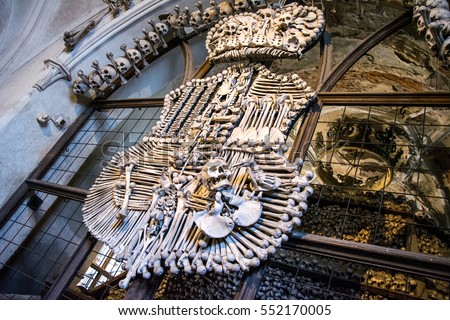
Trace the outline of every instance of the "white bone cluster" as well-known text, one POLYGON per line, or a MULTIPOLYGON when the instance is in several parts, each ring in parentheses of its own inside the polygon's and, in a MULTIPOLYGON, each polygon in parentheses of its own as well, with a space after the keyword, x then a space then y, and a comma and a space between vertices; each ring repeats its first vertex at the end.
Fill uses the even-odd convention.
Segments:
POLYGON ((195 79, 166 95, 164 110, 159 121, 148 136, 125 152, 116 154, 94 183, 83 207, 83 219, 91 234, 111 247, 128 272, 120 287, 127 287, 131 279, 139 275, 148 278, 153 274, 161 275, 166 268, 174 274, 181 272, 203 274, 207 272, 227 273, 256 267, 286 241, 291 230, 300 224, 300 218, 307 208, 306 199, 314 192, 308 183, 313 177, 312 173, 300 174, 301 159, 294 163, 288 163, 285 153, 288 149, 286 138, 297 119, 305 114, 309 106, 315 99, 315 92, 296 75, 276 75, 257 63, 246 66, 234 66, 206 79, 195 79))
POLYGON ((300 58, 307 49, 314 45, 324 30, 325 24, 324 13, 316 7, 303 6, 294 3, 287 6, 275 9, 271 8, 263 8, 254 13, 246 12, 226 17, 219 21, 207 34, 206 43, 209 60, 215 62, 248 59, 256 60, 282 58, 300 58))
POLYGON ((447 0, 414 0, 414 17, 417 21, 417 27, 420 34, 425 34, 425 40, 434 54, 444 61, 447 66, 450 65, 450 17, 449 4, 447 0))

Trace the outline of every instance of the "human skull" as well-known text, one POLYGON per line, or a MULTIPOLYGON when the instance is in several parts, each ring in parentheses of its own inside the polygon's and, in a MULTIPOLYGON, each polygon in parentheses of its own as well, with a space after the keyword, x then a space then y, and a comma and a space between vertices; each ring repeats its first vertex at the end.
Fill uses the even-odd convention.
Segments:
POLYGON ((137 49, 131 48, 126 51, 129 60, 134 62, 134 64, 136 64, 142 59, 142 55, 137 49))
POLYGON ((202 182, 208 185, 211 190, 219 190, 232 185, 228 179, 231 175, 231 172, 226 161, 220 158, 215 158, 210 160, 206 163, 202 169, 201 174, 202 182))
POLYGON ((442 44, 441 48, 440 53, 443 59, 446 60, 447 63, 450 62, 450 37, 448 37, 442 44))
POLYGON ((139 45, 141 49, 144 53, 144 55, 148 55, 152 52, 152 48, 151 47, 150 42, 144 39, 140 39, 139 41, 139 45))
POLYGON ((292 22, 292 15, 289 13, 283 13, 274 19, 274 23, 277 27, 277 29, 284 30, 286 30, 292 22))
POLYGON ((247 0, 235 0, 234 5, 234 9, 236 12, 240 12, 245 11, 248 9, 249 9, 249 4, 247 0))
POLYGON ((437 48, 437 46, 432 32, 431 29, 427 29, 425 36, 425 39, 428 45, 432 51, 435 51, 437 48))
POLYGON ((112 65, 108 64, 104 66, 102 70, 102 77, 105 79, 111 80, 117 77, 117 72, 115 68, 112 65))
POLYGON ((431 8, 444 8, 448 10, 449 8, 449 4, 447 0, 427 0, 425 5, 431 8))
POLYGON ((100 88, 103 84, 104 82, 99 73, 95 70, 88 75, 89 83, 91 88, 100 88))
POLYGON ((123 57, 118 57, 120 58, 115 59, 115 62, 119 71, 123 74, 124 74, 131 68, 131 64, 129 60, 127 58, 123 57))
POLYGON ((276 11, 270 8, 266 8, 264 9, 260 9, 258 14, 261 19, 264 20, 268 19, 270 20, 274 18, 276 14, 276 11))
POLYGON ((227 24, 227 29, 225 31, 226 34, 229 35, 235 35, 238 30, 239 26, 240 26, 238 22, 234 21, 229 21, 227 24))
POLYGON ((218 5, 219 12, 219 16, 222 18, 229 16, 233 14, 233 9, 230 3, 226 1, 222 2, 218 5))
POLYGON ((89 86, 80 78, 78 78, 74 81, 72 91, 77 95, 81 95, 88 91, 89 90, 89 86))
POLYGON ((191 14, 189 22, 192 27, 195 28, 199 28, 204 25, 204 20, 203 22, 202 13, 201 15, 200 11, 196 11, 191 14))
POLYGON ((448 9, 438 8, 433 8, 432 10, 431 8, 429 15, 430 21, 446 20, 450 19, 450 11, 446 10, 448 9))
POLYGON ((178 25, 182 27, 185 27, 189 25, 189 19, 190 17, 189 12, 189 8, 185 7, 187 8, 184 8, 183 13, 178 16, 178 25))
POLYGON ((178 15, 170 14, 169 14, 166 20, 167 23, 170 28, 173 28, 178 29, 180 25, 179 24, 179 19, 178 15))
POLYGON ((426 26, 425 20, 424 20, 423 16, 419 16, 419 17, 417 21, 417 29, 420 34, 426 31, 427 27, 426 26))
POLYGON ((149 32, 148 35, 148 37, 152 44, 157 45, 155 46, 159 46, 161 43, 161 41, 159 35, 155 32, 149 32))
POLYGON ((162 36, 166 35, 169 31, 169 30, 168 26, 164 23, 160 22, 162 23, 157 23, 155 26, 158 33, 162 36))
POLYGON ((252 7, 256 9, 257 8, 261 8, 266 6, 266 5, 265 1, 261 0, 250 0, 252 7))
POLYGON ((210 24, 218 20, 218 13, 215 7, 209 7, 205 9, 202 16, 204 22, 208 24, 210 24))

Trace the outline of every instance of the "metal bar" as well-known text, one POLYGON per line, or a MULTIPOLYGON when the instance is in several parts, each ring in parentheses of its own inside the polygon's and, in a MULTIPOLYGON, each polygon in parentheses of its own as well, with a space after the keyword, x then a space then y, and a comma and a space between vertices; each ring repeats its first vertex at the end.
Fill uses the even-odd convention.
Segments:
POLYGON ((134 108, 150 108, 159 107, 163 106, 164 102, 164 98, 134 98, 136 99, 112 100, 98 100, 93 102, 92 106, 98 111, 102 111, 106 109, 111 109, 134 108))
MULTIPOLYGON (((33 170, 30 174, 27 179, 38 179, 53 162, 55 158, 70 140, 83 124, 88 117, 94 112, 94 108, 88 107, 65 131, 63 134, 44 157, 33 170)), ((0 210, 0 226, 4 223, 18 206, 20 205, 20 201, 24 198, 29 190, 27 182, 25 180, 5 203, 0 210)))
POLYGON ((264 260, 258 268, 253 268, 248 272, 243 280, 243 284, 238 293, 234 299, 237 300, 253 300, 255 297, 259 287, 263 279, 263 276, 265 272, 265 268, 268 262, 264 260))
POLYGON ((410 252, 384 247, 359 243, 298 232, 294 231, 288 244, 299 250, 315 254, 319 254, 330 257, 352 261, 358 263, 368 264, 381 267, 392 268, 403 272, 450 281, 450 259, 432 255, 410 252))
POLYGON ((59 299, 66 289, 74 277, 78 270, 81 265, 94 246, 96 241, 93 241, 89 235, 87 234, 84 238, 81 244, 77 249, 72 258, 64 270, 61 272, 59 277, 42 299, 46 300, 54 300, 59 299))
POLYGON ((205 60, 204 62, 193 76, 193 79, 198 79, 202 78, 211 70, 213 66, 209 61, 210 60, 205 60))
POLYGON ((390 93, 371 93, 349 92, 341 92, 337 93, 333 92, 318 92, 318 98, 323 105, 331 105, 336 106, 340 105, 351 106, 423 106, 446 107, 450 107, 450 93, 446 92, 405 92, 400 93, 396 92, 390 93))
POLYGON ((0 209, 0 226, 2 226, 16 209, 19 207, 21 199, 22 199, 26 196, 28 191, 29 191, 28 186, 26 182, 22 182, 19 186, 0 209))
POLYGON ((37 191, 43 192, 76 201, 83 202, 90 191, 84 189, 68 186, 58 184, 44 181, 35 179, 28 179, 26 182, 29 188, 29 189, 37 191))

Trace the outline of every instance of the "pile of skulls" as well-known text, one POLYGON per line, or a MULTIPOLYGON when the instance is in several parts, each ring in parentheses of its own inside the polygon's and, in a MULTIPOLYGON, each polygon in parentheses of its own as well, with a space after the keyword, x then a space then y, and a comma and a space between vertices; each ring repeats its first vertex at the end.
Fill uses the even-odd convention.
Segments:
POLYGON ((340 300, 349 299, 360 299, 360 292, 359 292, 353 288, 349 288, 338 286, 329 287, 327 282, 315 280, 309 277, 298 275, 272 266, 267 268, 262 281, 259 287, 255 298, 259 300, 313 300, 317 299, 321 300, 328 299, 336 299, 340 300))
POLYGON ((448 245, 436 236, 431 234, 424 228, 416 228, 418 248, 421 253, 431 254, 443 257, 448 257, 450 253, 448 249, 448 245))
POLYGON ((392 274, 388 272, 380 270, 380 271, 369 269, 366 274, 367 285, 380 288, 409 294, 409 295, 413 295, 416 287, 418 283, 414 278, 408 277, 405 274, 399 273, 392 274))
POLYGON ((399 249, 405 250, 406 236, 406 221, 401 215, 387 214, 381 215, 378 221, 373 217, 378 217, 378 213, 360 207, 346 208, 336 204, 322 207, 312 205, 308 212, 303 220, 302 231, 323 236, 339 238, 342 234, 342 240, 352 241, 362 243, 372 243, 399 249), (375 237, 375 230, 378 231, 375 237))
POLYGON ((449 4, 447 0, 414 0, 414 18, 417 19, 417 27, 420 34, 425 34, 425 40, 435 55, 443 59, 447 66, 450 62, 450 17, 449 4))
POLYGON ((283 58, 300 58, 307 49, 312 46, 322 33, 325 25, 324 13, 315 7, 302 6, 294 3, 278 9, 269 8, 261 9, 254 13, 247 12, 230 16, 219 21, 208 33, 206 43, 209 60, 215 62, 240 60, 244 57, 248 59, 283 58))
POLYGON ((199 299, 203 300, 214 299, 233 299, 237 293, 241 286, 243 272, 234 272, 226 275, 220 274, 212 274, 207 276, 191 275, 184 274, 176 275, 167 275, 163 280, 155 295, 155 299, 162 300, 190 300, 199 299))
POLYGON ((348 280, 359 283, 364 283, 365 279, 365 273, 368 268, 364 265, 326 257, 299 252, 294 250, 290 250, 281 248, 277 252, 271 260, 277 263, 286 264, 294 267, 298 267, 304 271, 318 273, 325 275, 333 275, 333 278, 337 278, 345 280, 348 280))

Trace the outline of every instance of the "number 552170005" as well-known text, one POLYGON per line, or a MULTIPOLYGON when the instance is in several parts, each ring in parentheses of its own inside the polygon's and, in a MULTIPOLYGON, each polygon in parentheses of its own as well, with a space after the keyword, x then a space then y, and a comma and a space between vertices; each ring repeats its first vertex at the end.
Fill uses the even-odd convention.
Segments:
POLYGON ((265 314, 270 316, 275 315, 320 315, 331 315, 331 310, 330 305, 304 304, 277 305, 273 304, 268 304, 270 305, 262 304, 260 310, 260 315, 264 316, 265 314))

